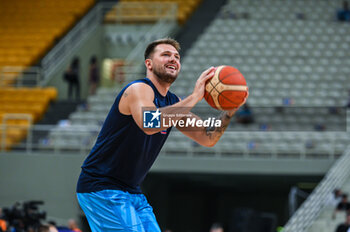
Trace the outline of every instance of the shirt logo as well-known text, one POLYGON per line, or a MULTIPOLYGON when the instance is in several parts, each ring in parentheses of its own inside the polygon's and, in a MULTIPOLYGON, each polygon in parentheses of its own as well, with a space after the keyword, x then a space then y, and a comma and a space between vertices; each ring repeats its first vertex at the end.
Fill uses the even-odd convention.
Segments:
POLYGON ((152 110, 147 110, 143 112, 143 127, 146 128, 160 128, 161 126, 161 113, 158 108, 156 111, 152 110))

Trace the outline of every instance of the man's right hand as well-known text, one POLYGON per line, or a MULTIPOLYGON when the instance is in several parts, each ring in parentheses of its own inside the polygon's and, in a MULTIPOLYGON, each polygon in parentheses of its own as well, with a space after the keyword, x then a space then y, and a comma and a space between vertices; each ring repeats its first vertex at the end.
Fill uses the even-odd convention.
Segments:
POLYGON ((213 77, 215 73, 216 67, 211 67, 209 68, 203 72, 197 80, 193 91, 192 95, 197 101, 198 102, 202 100, 204 96, 205 90, 205 85, 207 81, 208 80, 213 77))

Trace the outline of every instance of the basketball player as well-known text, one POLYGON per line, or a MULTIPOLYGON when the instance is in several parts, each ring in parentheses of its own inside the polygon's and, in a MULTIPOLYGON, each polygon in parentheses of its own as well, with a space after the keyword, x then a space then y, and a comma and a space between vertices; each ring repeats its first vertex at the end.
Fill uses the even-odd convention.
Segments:
MULTIPOLYGON (((95 144, 89 155, 84 162, 77 186, 77 195, 79 203, 86 216, 92 231, 118 231, 161 232, 151 207, 141 191, 140 185, 157 157, 171 129, 163 126, 156 129, 143 128, 142 119, 142 108, 151 106, 163 113, 184 113, 183 108, 190 109, 203 99, 206 81, 214 76, 214 67, 209 68, 202 73, 198 79, 191 95, 181 101, 177 96, 169 91, 170 86, 176 79, 181 69, 180 56, 179 52, 180 47, 177 41, 167 38, 151 42, 145 50, 145 65, 147 69, 147 78, 131 82, 120 91, 106 119, 95 144)), ((223 126, 209 130, 203 127, 195 130, 186 130, 179 128, 184 134, 203 146, 214 146, 228 125, 231 117, 237 109, 227 112, 223 112, 221 118, 223 126)), ((198 117, 193 115, 187 117, 198 117)))

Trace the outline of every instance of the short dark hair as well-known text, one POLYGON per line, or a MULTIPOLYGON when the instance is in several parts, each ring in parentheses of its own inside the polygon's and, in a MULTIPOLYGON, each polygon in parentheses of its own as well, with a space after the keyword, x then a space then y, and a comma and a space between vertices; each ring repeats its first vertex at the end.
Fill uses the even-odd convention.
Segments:
POLYGON ((72 63, 71 64, 71 68, 74 69, 79 68, 79 65, 80 61, 79 57, 75 56, 77 57, 74 57, 72 63))
POLYGON ((169 38, 162 38, 164 39, 159 39, 154 41, 149 44, 148 45, 145 51, 144 56, 145 60, 149 58, 153 53, 156 46, 160 44, 167 44, 171 45, 179 52, 181 48, 180 49, 180 45, 175 39, 169 38))

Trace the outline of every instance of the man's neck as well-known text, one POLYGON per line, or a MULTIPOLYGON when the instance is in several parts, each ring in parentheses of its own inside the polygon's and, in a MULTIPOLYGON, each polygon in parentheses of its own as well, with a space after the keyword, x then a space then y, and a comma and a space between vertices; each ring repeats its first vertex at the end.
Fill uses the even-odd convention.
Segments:
POLYGON ((147 75, 147 76, 151 81, 157 89, 159 93, 163 96, 166 96, 167 92, 168 92, 171 85, 170 83, 163 82, 159 80, 156 76, 152 75, 147 75))

